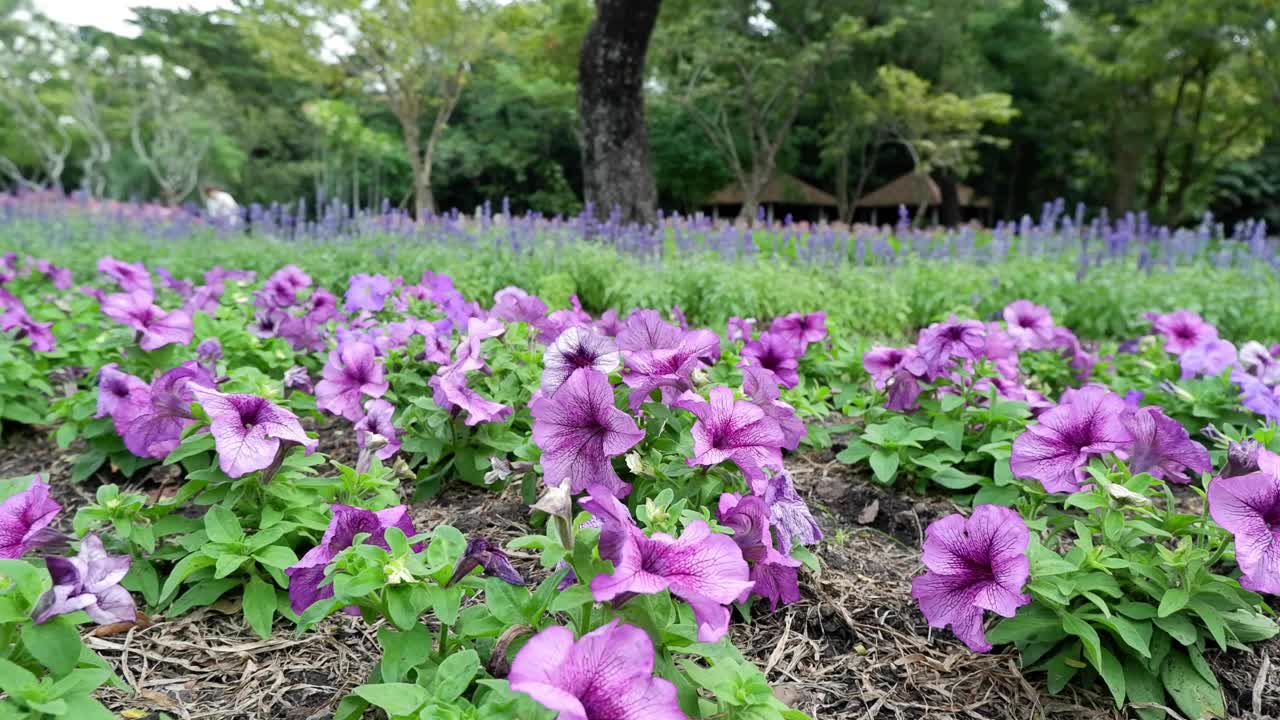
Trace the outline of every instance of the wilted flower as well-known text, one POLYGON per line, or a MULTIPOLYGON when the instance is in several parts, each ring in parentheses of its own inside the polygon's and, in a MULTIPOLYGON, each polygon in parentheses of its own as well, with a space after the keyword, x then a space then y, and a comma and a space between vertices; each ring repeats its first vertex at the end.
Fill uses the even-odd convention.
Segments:
POLYGON ((311 378, 307 369, 300 365, 295 365, 287 369, 283 375, 283 387, 286 391, 291 390, 297 390, 309 394, 314 392, 311 378))
POLYGON ((323 370, 322 379, 316 386, 316 402, 319 409, 342 416, 353 422, 358 422, 363 416, 362 395, 379 398, 390 388, 384 377, 382 362, 377 357, 373 346, 363 342, 352 342, 341 348, 330 352, 323 370))
POLYGON ((1235 346, 1228 341, 1215 339, 1206 341, 1185 350, 1179 357, 1179 363, 1181 370, 1181 380, 1185 381, 1197 377, 1218 375, 1237 364, 1237 352, 1235 346))
POLYGON ((814 545, 824 536, 807 504, 796 491, 790 475, 784 471, 774 474, 769 480, 762 495, 765 505, 769 508, 771 527, 777 536, 779 547, 782 553, 789 555, 795 545, 814 545))
POLYGON ((753 583, 751 590, 744 592, 739 601, 745 601, 751 593, 770 601, 772 611, 780 604, 788 604, 799 599, 798 573, 799 562, 774 550, 771 534, 769 509, 762 498, 755 496, 742 496, 725 492, 720 499, 717 513, 721 524, 734 530, 733 539, 751 567, 749 578, 753 583))
POLYGON ((169 344, 187 345, 192 337, 192 320, 190 314, 183 310, 165 311, 154 304, 152 294, 146 290, 135 290, 128 293, 119 293, 107 296, 102 303, 102 312, 109 317, 136 330, 140 334, 139 345, 143 350, 154 350, 169 344))
POLYGON ((1187 310, 1179 310, 1171 313, 1160 315, 1148 315, 1154 330, 1165 338, 1165 348, 1168 352, 1179 355, 1188 350, 1204 343, 1218 339, 1218 331, 1214 326, 1204 321, 1200 315, 1187 310))
POLYGON ((1167 416, 1157 407, 1148 406, 1125 414, 1122 421, 1133 442, 1125 451, 1130 471, 1136 474, 1145 472, 1156 478, 1179 483, 1190 483, 1186 470, 1202 473, 1211 471, 1212 467, 1208 452, 1203 446, 1192 440, 1180 422, 1167 416))
POLYGON ((507 678, 512 691, 526 694, 548 709, 557 712, 559 720, 687 720, 677 701, 676 688, 670 681, 653 676, 655 654, 651 640, 643 630, 616 619, 575 641, 572 631, 560 626, 549 626, 529 640, 516 655, 507 678))
POLYGON ((799 376, 797 371, 799 358, 804 354, 804 347, 795 343, 787 337, 769 331, 761 334, 758 339, 747 342, 744 346, 741 353, 744 363, 750 362, 773 373, 777 378, 779 384, 788 388, 794 388, 799 382, 799 376))
POLYGON ((629 511, 605 487, 593 486, 589 489, 590 498, 580 503, 604 524, 599 544, 600 556, 613 562, 612 574, 595 576, 590 585, 596 601, 624 600, 636 594, 651 594, 667 590, 691 604, 698 626, 698 641, 715 643, 728 631, 729 611, 726 606, 752 587, 749 577, 749 569, 734 541, 726 535, 713 534, 704 521, 690 523, 678 539, 662 533, 647 537, 632 521, 629 511))
POLYGON ((490 470, 484 475, 484 483, 489 484, 505 481, 514 476, 522 476, 534 470, 534 463, 523 461, 510 462, 505 457, 490 456, 490 470))
POLYGON ((1076 492, 1084 480, 1084 468, 1090 458, 1125 448, 1133 441, 1120 419, 1126 408, 1123 399, 1101 386, 1091 385, 1065 394, 1059 406, 1046 411, 1013 442, 1010 464, 1014 475, 1019 478, 1037 479, 1048 492, 1076 492))
POLYGON ((587 368, 574 371, 554 395, 537 397, 530 405, 534 421, 532 434, 534 441, 542 450, 544 478, 548 485, 559 485, 568 480, 573 493, 581 492, 589 485, 599 483, 621 498, 630 491, 630 485, 622 481, 612 467, 611 459, 626 452, 644 437, 631 416, 614 405, 613 389, 605 375, 587 368))
POLYGON ((0 559, 18 559, 35 548, 49 544, 60 536, 48 527, 62 507, 50 497, 48 486, 38 475, 27 489, 5 499, 0 505, 0 559))
POLYGON ((917 350, 926 363, 930 377, 936 378, 949 368, 954 359, 971 360, 981 357, 986 345, 986 329, 982 322, 974 320, 960 320, 953 315, 948 320, 931 325, 920 332, 917 344, 917 350))
POLYGON ((1032 598, 1021 592, 1031 573, 1026 552, 1031 536, 1026 524, 1016 512, 1008 508, 990 505, 977 505, 968 520, 959 514, 950 515, 934 522, 927 528, 922 560, 928 571, 912 581, 912 592, 931 627, 940 628, 950 625, 956 636, 975 652, 988 652, 991 648, 983 631, 983 612, 989 610, 1003 617, 1013 617, 1018 607, 1028 604, 1032 598))
MULTIPOLYGON (((357 534, 369 533, 366 543, 389 551, 384 532, 393 527, 400 529, 408 539, 416 534, 406 506, 402 505, 376 512, 335 503, 332 507, 333 517, 319 545, 308 551, 298 563, 286 569, 285 573, 289 578, 288 589, 292 610, 299 615, 316 602, 334 596, 333 585, 324 585, 326 567, 343 550, 351 546, 357 534)), ((412 549, 418 552, 422 546, 418 545, 412 549)))
POLYGON ((1007 326, 1007 333, 1017 340, 1018 350, 1040 350, 1052 346, 1054 338, 1054 322, 1048 309, 1024 299, 1013 302, 1005 307, 1002 314, 1007 326))
POLYGON ((553 394, 576 369, 589 368, 607 375, 620 367, 620 354, 613 340, 588 328, 573 327, 564 331, 547 347, 543 357, 543 371, 541 385, 543 392, 553 394))
POLYGON ((522 586, 526 584, 519 572, 513 567, 504 551, 498 546, 481 537, 475 537, 468 541, 463 556, 458 562, 453 573, 446 586, 452 585, 468 575, 477 567, 482 567, 484 575, 498 578, 509 584, 522 586))
POLYGON ((1280 594, 1280 458, 1265 450, 1260 450, 1257 456, 1260 471, 1240 476, 1218 478, 1212 481, 1208 490, 1209 511, 1214 520, 1234 536, 1236 561, 1242 572, 1239 584, 1246 589, 1261 593, 1280 594))
POLYGON ((733 391, 725 386, 711 388, 708 400, 688 390, 677 400, 676 405, 694 414, 698 419, 692 427, 695 457, 687 462, 691 465, 714 465, 728 461, 734 461, 754 488, 763 487, 767 478, 766 469, 778 471, 782 469, 781 448, 786 440, 778 423, 757 406, 747 401, 735 399, 733 391))
POLYGON ((318 441, 307 436, 295 414, 259 396, 244 394, 225 394, 204 386, 193 384, 190 389, 210 420, 210 431, 214 438, 220 469, 230 477, 235 478, 271 466, 278 454, 290 444, 301 445, 308 455, 316 449, 318 441))
POLYGON ((120 585, 131 565, 132 558, 128 555, 112 556, 107 554, 99 538, 92 533, 83 537, 78 554, 72 558, 50 557, 45 561, 54 585, 40 597, 33 611, 33 619, 36 624, 41 624, 56 616, 83 611, 98 625, 135 621, 136 617, 136 606, 130 593, 120 585))
POLYGON ((385 444, 376 451, 376 456, 381 460, 386 460, 400 450, 401 444, 397 437, 397 430, 392 423, 392 419, 395 409, 390 403, 382 399, 373 399, 365 403, 365 416, 355 424, 355 428, 358 447, 365 448, 368 435, 378 435, 385 439, 385 444))
POLYGON ((1238 443, 1232 441, 1228 447, 1227 462, 1220 475, 1223 478, 1235 477, 1260 471, 1258 457, 1263 448, 1260 442, 1251 438, 1238 443))

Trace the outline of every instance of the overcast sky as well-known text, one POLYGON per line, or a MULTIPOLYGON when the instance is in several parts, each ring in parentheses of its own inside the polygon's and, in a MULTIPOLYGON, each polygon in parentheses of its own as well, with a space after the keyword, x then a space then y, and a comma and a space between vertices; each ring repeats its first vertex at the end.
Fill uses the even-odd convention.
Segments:
POLYGON ((133 36, 137 34, 137 28, 129 23, 133 16, 131 6, 142 6, 174 9, 181 8, 192 8, 204 11, 231 6, 229 0, 33 0, 36 9, 57 21, 73 25, 91 25, 120 35, 133 36))

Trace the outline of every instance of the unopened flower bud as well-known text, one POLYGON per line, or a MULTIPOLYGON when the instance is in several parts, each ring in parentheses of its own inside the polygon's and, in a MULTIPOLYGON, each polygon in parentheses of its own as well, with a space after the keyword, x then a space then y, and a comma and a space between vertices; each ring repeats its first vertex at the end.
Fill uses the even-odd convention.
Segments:
POLYGON ((626 454, 624 458, 627 466, 630 471, 636 475, 641 476, 647 476, 652 475, 652 468, 646 463, 643 460, 638 452, 632 452, 626 454))
POLYGON ((569 549, 573 547, 574 539, 574 533, 571 526, 572 514, 572 507, 571 484, 567 477, 560 485, 551 487, 542 496, 531 508, 548 513, 561 543, 564 548, 569 549))
POLYGON ((1151 499, 1142 494, 1135 492, 1119 484, 1109 484, 1106 488, 1109 495, 1119 506, 1138 507, 1147 507, 1151 506, 1151 499))
POLYGON ((402 583, 413 582, 414 578, 408 569, 406 564, 403 558, 393 558, 386 563, 383 568, 387 583, 393 585, 402 583))
POLYGON ((1261 442, 1251 439, 1247 439, 1239 443, 1231 443, 1228 449, 1227 462, 1221 473, 1220 477, 1225 478, 1241 476, 1259 471, 1258 455, 1262 448, 1261 442))

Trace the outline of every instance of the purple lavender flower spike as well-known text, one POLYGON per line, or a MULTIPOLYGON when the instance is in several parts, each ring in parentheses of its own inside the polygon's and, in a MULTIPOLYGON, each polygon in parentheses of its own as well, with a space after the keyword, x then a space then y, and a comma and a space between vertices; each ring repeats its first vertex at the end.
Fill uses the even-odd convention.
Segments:
POLYGON ((676 401, 676 405, 694 414, 698 419, 692 427, 695 457, 687 461, 691 465, 714 465, 728 461, 734 462, 741 470, 753 488, 763 488, 768 478, 766 470, 782 471, 781 448, 786 440, 778 423, 757 406, 747 401, 735 399, 733 390, 720 386, 710 389, 709 400, 688 390, 676 401))
POLYGON ((1165 338, 1165 349, 1172 354, 1179 355, 1202 343, 1218 339, 1218 332, 1215 326, 1208 323, 1198 314, 1187 310, 1179 310, 1168 314, 1148 316, 1152 323, 1154 330, 1165 338))
POLYGON ((566 330, 547 347, 543 357, 544 367, 541 384, 544 393, 554 394, 575 370, 583 368, 593 369, 607 376, 621 365, 620 354, 613 340, 588 328, 573 327, 566 330))
POLYGON ((1165 415, 1158 407, 1148 406, 1123 415, 1123 425, 1132 438, 1132 445, 1127 450, 1129 470, 1135 474, 1145 472, 1156 478, 1178 483, 1188 483, 1192 480, 1186 474, 1187 469, 1199 473, 1210 472, 1212 467, 1208 451, 1200 444, 1192 440, 1181 423, 1165 415))
MULTIPOLYGON (((288 590, 292 609, 299 615, 316 602, 334 596, 333 585, 323 586, 325 568, 343 550, 351 546, 356 535, 366 533, 370 535, 365 542, 389 551, 384 532, 393 527, 399 528, 409 539, 417 534, 406 506, 402 505, 376 512, 335 503, 332 507, 333 517, 319 544, 310 550, 294 565, 284 571, 289 578, 288 590)), ((420 544, 413 547, 415 552, 421 549, 420 544)))
POLYGON ((508 679, 511 690, 526 694, 548 709, 557 712, 558 720, 688 720, 678 704, 676 688, 670 681, 653 676, 655 654, 651 640, 643 630, 616 619, 575 641, 571 630, 558 626, 548 627, 531 638, 514 657, 508 679))
POLYGON ((1214 520, 1234 536, 1236 561, 1242 572, 1240 583, 1243 588, 1259 593, 1280 594, 1280 458, 1265 450, 1260 450, 1257 456, 1260 471, 1240 476, 1217 478, 1211 482, 1208 491, 1209 511, 1214 520))
POLYGON ((316 449, 318 441, 307 436, 295 414, 259 396, 244 394, 225 394, 213 389, 199 385, 191 385, 192 393, 210 419, 210 431, 213 435, 221 469, 230 477, 235 478, 269 467, 281 450, 282 443, 299 444, 308 455, 316 449))
POLYGON ((1237 351, 1233 344, 1225 340, 1209 340, 1183 351, 1178 359, 1181 370, 1181 380, 1185 381, 1193 378, 1207 376, 1216 376, 1237 365, 1237 351))
POLYGON ((647 537, 631 521, 629 512, 606 487, 593 486, 588 490, 590 498, 582 501, 582 506, 604 522, 600 545, 601 556, 613 562, 614 570, 610 575, 599 575, 592 580, 591 589, 596 601, 622 600, 636 594, 652 594, 666 590, 690 603, 698 624, 698 641, 715 643, 728 631, 729 611, 726 606, 752 587, 749 569, 733 539, 725 535, 713 534, 705 522, 697 521, 689 525, 678 539, 662 533, 647 537))
POLYGON ((927 365, 930 377, 935 379, 944 373, 955 359, 968 360, 980 358, 986 346, 986 328, 983 323, 975 320, 960 320, 953 315, 948 320, 931 325, 920 332, 917 344, 917 350, 927 365))
POLYGON ((92 533, 83 538, 78 554, 72 558, 53 557, 47 558, 47 567, 54 585, 40 597, 33 611, 33 619, 36 624, 41 624, 56 616, 83 610, 95 623, 102 625, 135 621, 136 617, 136 606, 131 594, 119 584, 128 572, 132 559, 129 555, 113 556, 107 554, 99 538, 92 533))
POLYGON ((58 534, 48 528, 62 506, 50 498, 49 486, 37 475, 28 488, 4 500, 0 505, 0 559, 18 559, 35 548, 49 544, 58 534))
POLYGON ((383 310, 387 297, 391 294, 393 289, 390 280, 381 274, 360 274, 351 275, 345 299, 344 308, 347 312, 358 312, 363 310, 373 312, 377 312, 383 310))
POLYGON ((501 547, 493 544, 481 536, 469 539, 463 555, 446 585, 452 585, 468 575, 477 567, 481 567, 485 576, 496 577, 511 585, 523 586, 527 583, 514 567, 501 547))
POLYGON ((1016 340, 1018 350, 1038 350, 1050 348, 1054 341, 1054 331, 1055 325, 1049 310, 1028 300, 1022 299, 1007 305, 1002 314, 1007 326, 1007 332, 1016 340))
POLYGON ((1029 561, 1026 553, 1030 538, 1029 530, 1020 516, 1012 509, 990 505, 978 505, 968 520, 959 514, 950 515, 934 522, 927 528, 922 560, 928 571, 912 581, 912 592, 931 627, 940 628, 950 625, 956 636, 975 652, 987 652, 992 648, 983 631, 983 611, 991 611, 1003 617, 1013 617, 1018 607, 1028 604, 1032 598, 1021 591, 1029 578, 1029 561))
POLYGON ((390 387, 384 378, 382 365, 372 345, 360 341, 349 343, 339 350, 331 351, 324 367, 321 380, 316 386, 317 408, 344 417, 353 422, 358 422, 364 415, 362 404, 362 394, 379 399, 390 387))
POLYGON ((814 545, 823 538, 823 534, 804 499, 799 496, 789 475, 785 471, 774 474, 769 480, 762 495, 764 502, 769 509, 771 526, 777 537, 780 551, 788 556, 795 545, 814 545))
POLYGON ((396 408, 384 399, 372 399, 365 403, 365 416, 355 426, 358 447, 364 449, 369 434, 376 434, 386 439, 386 444, 375 453, 380 460, 387 460, 400 450, 401 444, 398 438, 398 432, 391 419, 396 408))
POLYGON ((798 416, 793 406, 780 399, 780 393, 776 377, 773 373, 753 365, 745 365, 741 367, 743 374, 743 390, 753 403, 762 409, 766 415, 777 422, 784 438, 782 449, 793 450, 798 448, 800 440, 808 433, 804 423, 798 416))
POLYGON ((573 493, 581 492, 592 484, 601 484, 619 497, 625 497, 631 486, 622 481, 612 467, 611 458, 625 453, 644 437, 631 416, 614 405, 613 389, 604 375, 588 368, 574 371, 554 395, 544 395, 532 401, 530 407, 534 420, 532 436, 536 445, 541 448, 544 478, 548 485, 557 486, 568 480, 573 493))
POLYGON ((780 385, 793 389, 799 382, 799 376, 797 371, 799 358, 805 350, 782 335, 771 332, 763 332, 758 339, 747 342, 744 346, 741 353, 744 363, 749 362, 772 372, 777 378, 780 385))
POLYGON ((1037 479, 1048 492, 1077 492, 1084 481, 1084 467, 1092 457, 1127 448, 1133 442, 1121 419, 1127 407, 1123 399, 1101 386, 1091 385, 1065 394, 1058 406, 1044 412, 1013 443, 1010 465, 1014 475, 1019 478, 1037 479))

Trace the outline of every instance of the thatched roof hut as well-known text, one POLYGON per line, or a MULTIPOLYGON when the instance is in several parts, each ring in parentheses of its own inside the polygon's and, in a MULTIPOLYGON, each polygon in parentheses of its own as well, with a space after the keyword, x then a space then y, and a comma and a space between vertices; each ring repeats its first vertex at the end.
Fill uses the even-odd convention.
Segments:
MULTIPOLYGON (((929 206, 941 205, 942 198, 940 189, 935 181, 927 175, 908 173, 865 195, 856 202, 857 208, 874 208, 895 207, 902 205, 912 208, 918 207, 926 199, 929 206)), ((990 208, 990 199, 976 196, 973 187, 957 183, 957 194, 960 207, 977 208, 990 208)))
MULTIPOLYGON (((799 220, 820 220, 832 215, 828 210, 836 208, 838 204, 835 197, 791 175, 778 173, 762 189, 758 202, 770 219, 787 215, 799 220)), ((743 205, 743 193, 737 184, 733 183, 712 194, 705 204, 718 216, 735 215, 743 205)))

